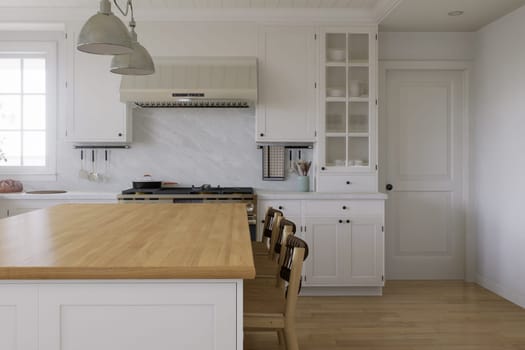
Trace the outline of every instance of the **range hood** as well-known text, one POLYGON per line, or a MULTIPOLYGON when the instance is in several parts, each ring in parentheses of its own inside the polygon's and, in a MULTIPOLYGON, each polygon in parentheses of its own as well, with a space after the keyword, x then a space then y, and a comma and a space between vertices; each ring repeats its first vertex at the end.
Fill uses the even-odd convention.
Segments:
POLYGON ((154 59, 156 71, 153 75, 141 76, 123 76, 120 89, 120 101, 130 103, 142 108, 248 108, 257 102, 257 62, 255 57, 164 57, 154 59))

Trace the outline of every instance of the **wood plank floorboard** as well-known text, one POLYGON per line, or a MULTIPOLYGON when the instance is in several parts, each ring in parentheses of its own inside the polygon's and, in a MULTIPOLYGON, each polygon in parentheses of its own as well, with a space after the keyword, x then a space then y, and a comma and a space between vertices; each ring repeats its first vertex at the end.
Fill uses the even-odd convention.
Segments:
MULTIPOLYGON (((299 297, 297 316, 297 331, 301 350, 481 350, 525 350, 525 309, 514 304, 475 284, 458 281, 392 281, 387 283, 382 297, 299 297)), ((245 333, 245 350, 271 350, 284 349, 285 346, 279 347, 276 333, 245 333)))

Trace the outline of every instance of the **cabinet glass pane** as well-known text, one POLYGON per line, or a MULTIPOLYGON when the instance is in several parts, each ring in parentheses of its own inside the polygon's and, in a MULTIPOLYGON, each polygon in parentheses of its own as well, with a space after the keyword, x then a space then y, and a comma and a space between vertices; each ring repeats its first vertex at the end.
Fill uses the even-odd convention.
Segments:
POLYGON ((345 118, 346 110, 346 106, 345 102, 326 102, 326 124, 325 128, 327 133, 346 133, 346 123, 345 118))
POLYGON ((368 67, 355 67, 351 66, 348 71, 348 76, 349 96, 352 98, 368 98, 369 82, 369 74, 368 67))
POLYGON ((367 64, 369 61, 369 44, 368 34, 348 34, 348 54, 349 60, 351 64, 367 64))
POLYGON ((366 102, 349 102, 348 125, 348 133, 369 133, 369 104, 366 102))
POLYGON ((338 33, 339 34, 326 34, 326 62, 346 62, 347 57, 346 56, 346 34, 342 34, 338 33))
POLYGON ((346 137, 326 137, 326 166, 346 166, 346 137))
POLYGON ((368 166, 369 162, 369 137, 356 137, 350 136, 348 139, 348 166, 368 166))
POLYGON ((326 96, 330 98, 346 98, 346 72, 344 67, 326 67, 326 96))

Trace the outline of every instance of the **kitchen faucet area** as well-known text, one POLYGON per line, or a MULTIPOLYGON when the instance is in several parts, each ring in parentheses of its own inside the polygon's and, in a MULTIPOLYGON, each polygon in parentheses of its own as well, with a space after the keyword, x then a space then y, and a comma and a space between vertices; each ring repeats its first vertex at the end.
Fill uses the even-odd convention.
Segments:
POLYGON ((525 32, 525 0, 278 0, 222 1, 103 0, 0 0, 0 350, 280 350, 436 350, 515 350, 525 348, 525 284, 519 275, 525 268, 525 239, 521 223, 524 131, 525 43, 518 38, 525 32))

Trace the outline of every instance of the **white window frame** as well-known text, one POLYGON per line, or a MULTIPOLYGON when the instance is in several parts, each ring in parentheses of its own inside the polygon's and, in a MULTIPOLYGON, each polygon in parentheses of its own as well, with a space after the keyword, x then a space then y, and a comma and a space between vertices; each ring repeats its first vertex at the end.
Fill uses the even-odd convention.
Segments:
POLYGON ((57 33, 42 33, 34 32, 34 36, 30 33, 10 32, 2 32, 0 35, 0 57, 22 57, 32 53, 37 53, 45 56, 46 60, 46 166, 0 166, 0 177, 9 177, 20 180, 35 180, 52 181, 56 180, 56 165, 57 123, 59 110, 58 105, 59 90, 58 83, 59 70, 58 65, 59 37, 57 33))

